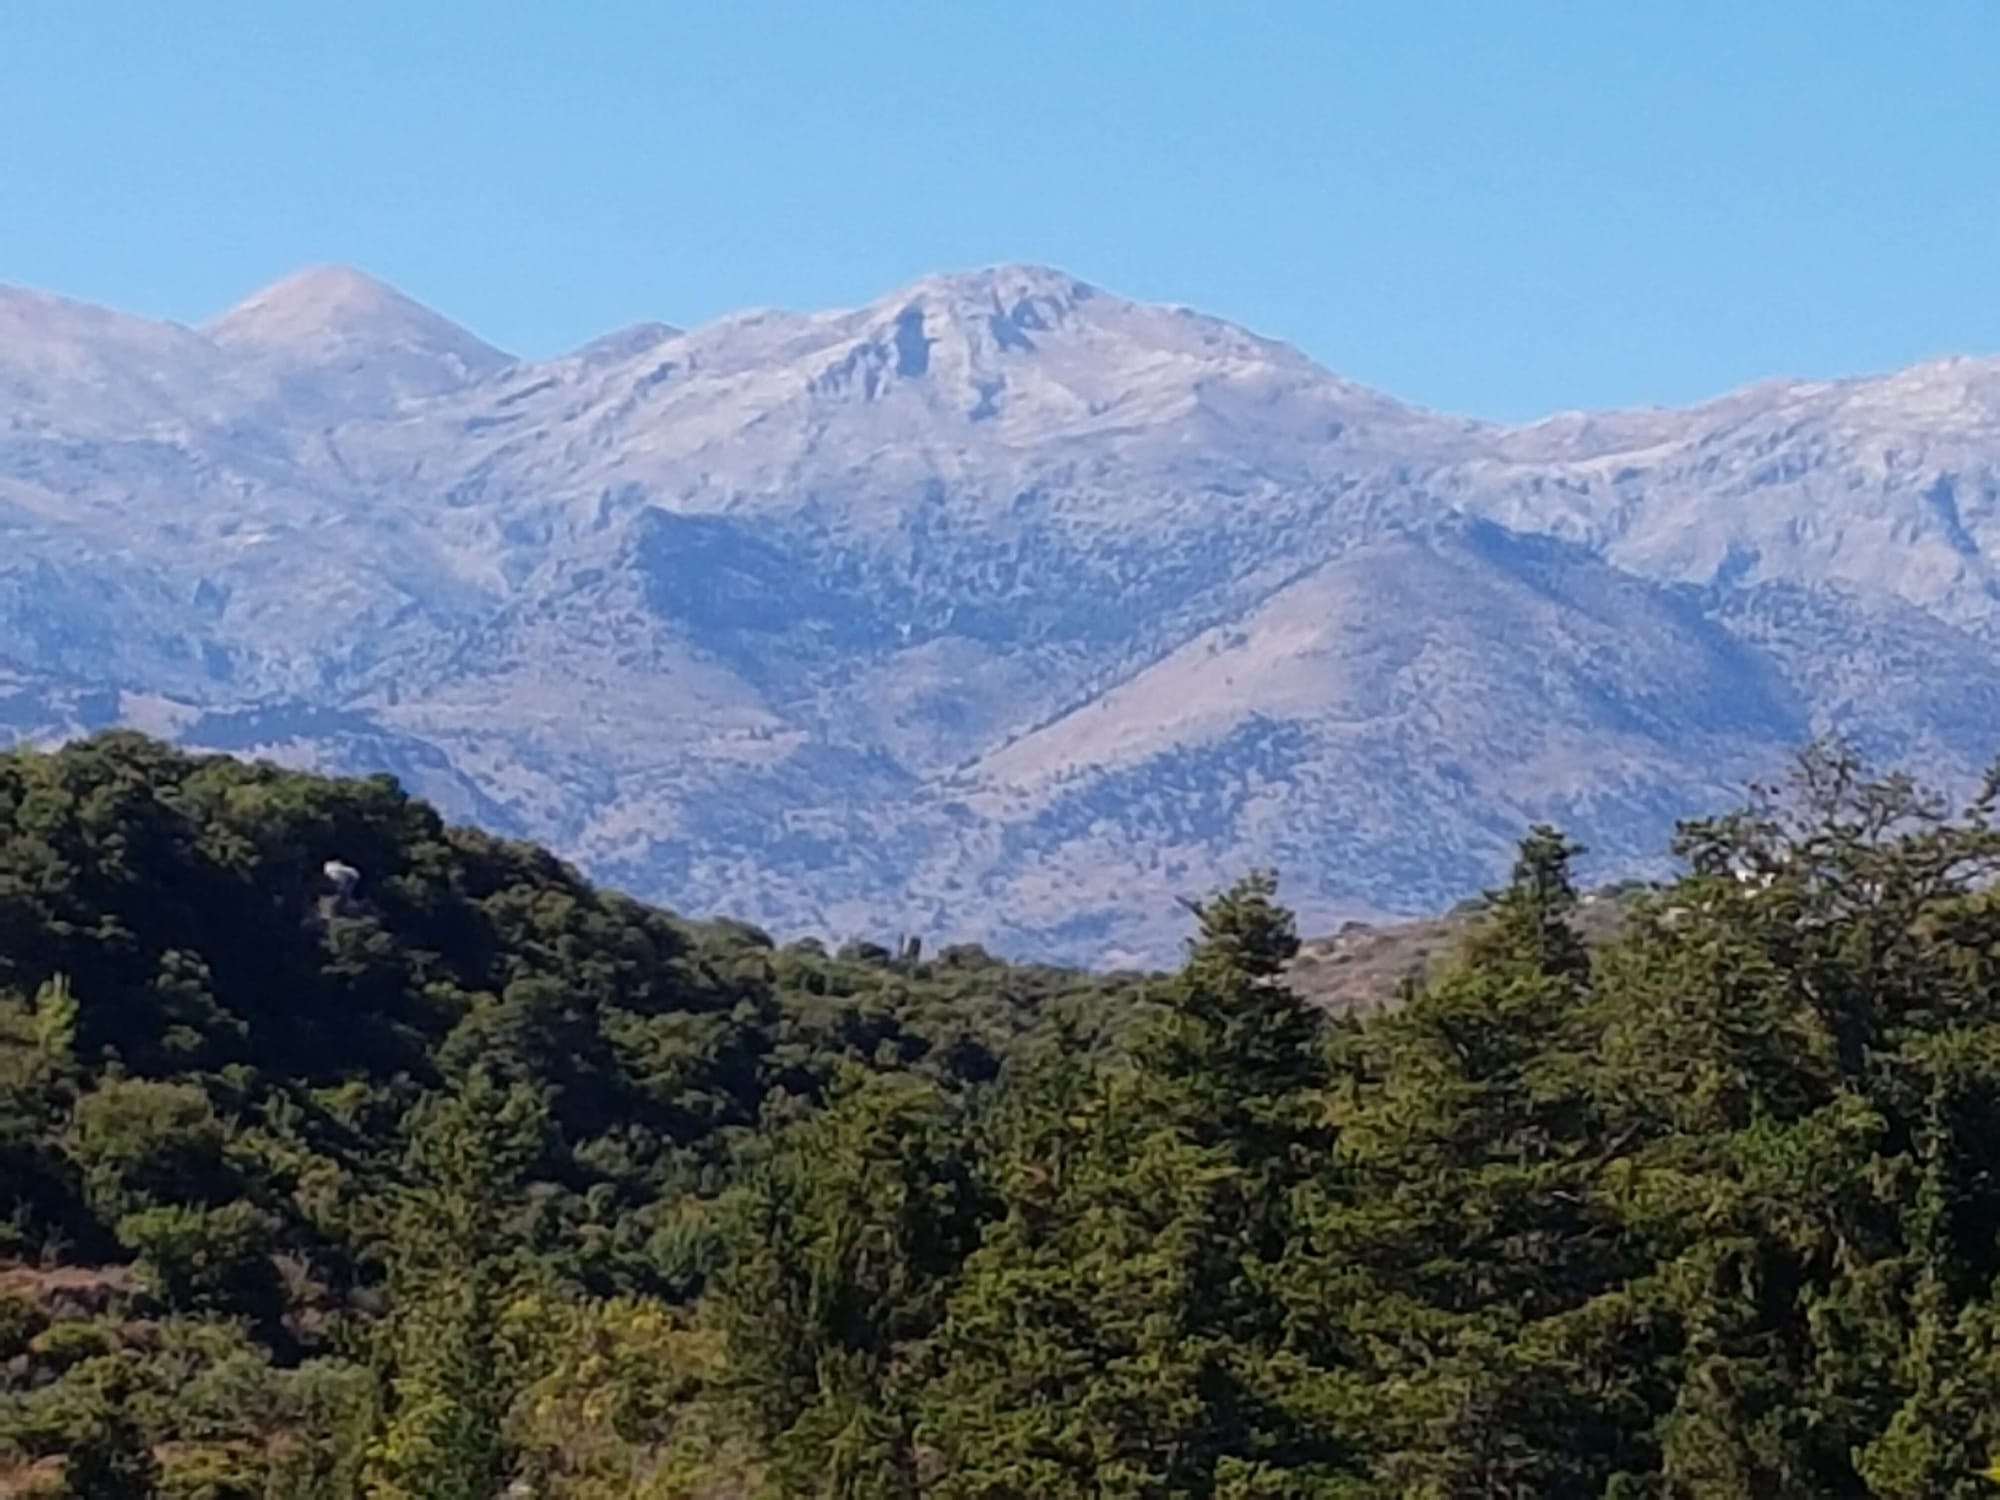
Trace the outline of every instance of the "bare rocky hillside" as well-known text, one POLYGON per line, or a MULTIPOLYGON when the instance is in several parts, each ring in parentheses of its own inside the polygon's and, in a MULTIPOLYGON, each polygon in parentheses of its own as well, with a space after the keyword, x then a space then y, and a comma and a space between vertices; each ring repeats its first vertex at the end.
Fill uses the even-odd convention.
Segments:
POLYGON ((1277 865, 1309 929, 1443 908, 1495 878, 1528 822, 1555 820, 1591 846, 1593 879, 1645 871, 1675 818, 1723 804, 1810 736, 1835 732, 1944 781, 1967 775, 2000 746, 2000 362, 1959 358, 1867 380, 1759 385, 1691 410, 1563 416, 1512 430, 1430 413, 1340 379, 1289 347, 1184 309, 1138 305, 1048 268, 1004 267, 927 279, 852 311, 746 313, 688 331, 641 323, 556 360, 520 362, 354 271, 306 271, 194 330, 0 288, 0 735, 42 742, 121 722, 197 745, 340 771, 391 771, 455 814, 552 843, 601 877, 693 912, 730 911, 784 932, 846 937, 880 925, 1042 957, 1105 963, 1170 959, 1187 896, 1255 865, 1277 865))

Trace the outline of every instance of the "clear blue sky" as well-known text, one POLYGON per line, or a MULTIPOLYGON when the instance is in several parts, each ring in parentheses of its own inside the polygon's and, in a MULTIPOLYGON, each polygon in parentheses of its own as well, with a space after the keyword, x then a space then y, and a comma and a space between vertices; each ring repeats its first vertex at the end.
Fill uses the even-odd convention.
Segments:
POLYGON ((807 307, 864 301, 926 271, 1017 259, 1049 262, 1133 296, 1187 302, 1292 341, 1341 372, 1438 407, 1509 418, 1574 406, 1689 400, 1760 375, 1853 373, 1950 351, 2000 352, 2000 4, 1990 0, 1125 0, 659 0, 180 3, 10 0, 0 7, 0 278, 193 322, 300 264, 342 260, 376 273, 517 353, 547 354, 641 317, 689 324, 747 304, 807 307))

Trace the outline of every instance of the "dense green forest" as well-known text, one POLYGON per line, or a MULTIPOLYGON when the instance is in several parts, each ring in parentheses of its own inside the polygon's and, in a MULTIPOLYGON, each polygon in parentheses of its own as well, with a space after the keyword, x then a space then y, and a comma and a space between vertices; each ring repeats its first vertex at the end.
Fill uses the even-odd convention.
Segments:
POLYGON ((1001 963, 975 948, 780 945, 748 926, 689 923, 588 885, 544 851, 448 826, 386 779, 332 781, 111 736, 0 758, 0 1494, 291 1500, 813 1496, 838 1497, 1954 1497, 2000 1493, 1988 1471, 2000 1446, 2000 790, 1957 808, 1829 748, 1737 813, 1684 828, 1679 878, 1637 893, 1610 937, 1580 938, 1568 842, 1534 829, 1454 958, 1367 1016, 1319 1012, 1286 985, 1298 939, 1267 875, 1193 906, 1186 963, 1172 976, 1091 976, 1001 963))

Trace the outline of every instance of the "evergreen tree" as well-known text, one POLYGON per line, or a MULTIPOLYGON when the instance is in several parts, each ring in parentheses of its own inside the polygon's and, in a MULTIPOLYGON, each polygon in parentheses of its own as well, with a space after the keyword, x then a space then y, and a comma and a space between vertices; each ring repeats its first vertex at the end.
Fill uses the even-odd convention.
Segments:
POLYGON ((1366 1350, 1372 1373, 1368 1421, 1373 1472, 1389 1493, 1414 1496, 1490 1495, 1587 1496, 1651 1462, 1645 1431, 1601 1421, 1604 1398, 1643 1411, 1647 1391, 1620 1371, 1657 1336, 1657 1315, 1624 1288, 1636 1266, 1621 1254, 1612 1212, 1600 1189, 1603 1138, 1585 1082, 1592 961, 1571 924, 1577 899, 1569 868, 1577 848, 1552 829, 1536 828, 1523 841, 1508 885, 1494 893, 1456 965, 1348 1045, 1336 1109, 1347 1188, 1319 1194, 1304 1275, 1294 1274, 1295 1313, 1335 1350, 1366 1350), (1320 1255, 1347 1266, 1338 1303, 1309 1274, 1320 1255))
POLYGON ((961 1261, 976 1240, 982 1207, 956 1111, 938 1089, 910 1080, 851 1079, 825 1112, 788 1131, 747 1184, 735 1208, 729 1263, 718 1279, 716 1300, 730 1355, 733 1385, 769 1447, 771 1478, 788 1492, 867 1500, 916 1494, 919 1461, 912 1439, 912 1403, 925 1341, 937 1323, 961 1261))
POLYGON ((1325 1145, 1314 1111, 1323 1078, 1314 1019, 1282 980, 1297 943, 1290 915, 1275 904, 1273 879, 1258 874, 1196 909, 1202 926, 1183 973, 1162 991, 1160 1017, 1138 1044, 1136 1071, 1105 1075, 1058 1048, 1018 1071, 1003 1118, 998 1181, 1005 1212, 969 1263, 938 1343, 945 1375, 931 1388, 924 1434, 939 1452, 937 1493, 953 1496, 1051 1495, 1304 1494, 1335 1481, 1344 1449, 1340 1437, 1302 1420, 1326 1376, 1293 1356, 1271 1282, 1288 1241, 1291 1196, 1325 1145))
POLYGON ((453 1094, 415 1112, 408 1161, 412 1180, 397 1215, 390 1276, 398 1314, 392 1333, 391 1401, 387 1428, 371 1456, 367 1489, 377 1500, 474 1500, 495 1493, 508 1467, 502 1425, 520 1374, 502 1339, 500 1324, 505 1295, 520 1273, 509 1254, 506 1219, 526 1171, 540 1153, 547 1122, 539 1101, 523 1086, 502 1087, 484 1069, 474 1069, 453 1094))
POLYGON ((1162 988, 1160 1018, 1138 1041, 1138 1061, 1159 1105, 1174 1112, 1183 1138, 1200 1145, 1224 1144, 1241 1160, 1273 1168, 1293 1161, 1295 1149, 1325 1142, 1313 1129, 1312 1113, 1325 1072, 1319 1052, 1320 1021, 1284 980, 1299 945, 1293 915, 1276 903, 1276 876, 1259 871, 1209 900, 1190 906, 1199 926, 1181 971, 1162 988))

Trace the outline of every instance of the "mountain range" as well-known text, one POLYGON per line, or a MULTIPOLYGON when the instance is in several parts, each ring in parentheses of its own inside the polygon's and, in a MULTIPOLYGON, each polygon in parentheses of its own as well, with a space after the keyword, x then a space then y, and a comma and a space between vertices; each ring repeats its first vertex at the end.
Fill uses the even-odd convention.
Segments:
POLYGON ((1277 865, 1307 924, 1438 909, 1494 878, 1526 823, 1553 819, 1589 845, 1602 878, 1641 872, 1675 819, 1726 804, 1823 733, 1948 783, 1974 775, 2000 745, 2000 360, 1948 358, 1875 378, 1760 383, 1691 409, 1570 414, 1508 427, 1427 412, 1336 376, 1290 347, 1189 310, 1130 302, 1050 268, 1009 266, 925 279, 857 310, 743 313, 691 330, 641 323, 553 360, 517 360, 363 274, 331 267, 301 272, 195 329, 0 287, 0 737, 43 742, 123 723, 185 743, 337 771, 389 771, 454 815, 555 845, 595 876, 696 913, 727 911, 789 934, 977 940, 1018 955, 1115 964, 1170 959, 1191 897, 1254 865, 1277 865))

